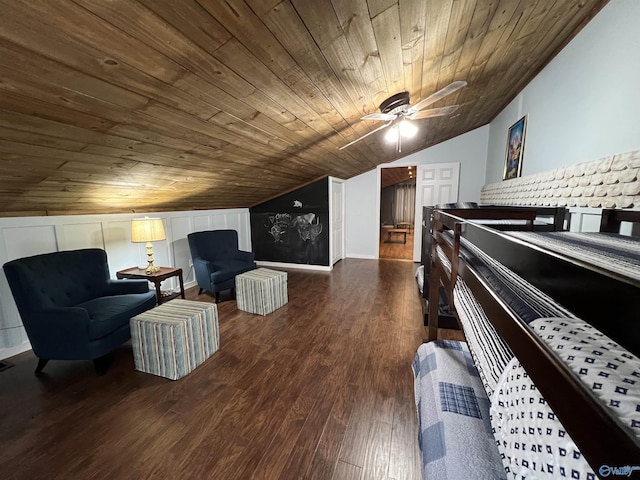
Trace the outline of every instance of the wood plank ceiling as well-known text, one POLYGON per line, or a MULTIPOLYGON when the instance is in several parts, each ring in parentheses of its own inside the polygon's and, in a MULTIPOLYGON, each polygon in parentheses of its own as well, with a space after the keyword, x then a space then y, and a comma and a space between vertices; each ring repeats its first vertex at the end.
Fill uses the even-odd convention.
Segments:
POLYGON ((416 166, 406 166, 404 167, 386 167, 381 170, 381 188, 384 188, 401 183, 411 182, 415 183, 416 166))
POLYGON ((0 216, 135 212, 246 207, 324 175, 346 179, 403 156, 487 124, 574 35, 608 2, 601 0, 283 0, 0 0, 0 216), (466 80, 469 85, 432 106, 462 105, 452 116, 418 120, 419 132, 413 142, 405 142, 401 154, 378 132, 342 151, 338 148, 381 125, 376 121, 358 121, 365 114, 378 112, 378 105, 392 94, 407 90, 413 104, 455 80, 466 80))

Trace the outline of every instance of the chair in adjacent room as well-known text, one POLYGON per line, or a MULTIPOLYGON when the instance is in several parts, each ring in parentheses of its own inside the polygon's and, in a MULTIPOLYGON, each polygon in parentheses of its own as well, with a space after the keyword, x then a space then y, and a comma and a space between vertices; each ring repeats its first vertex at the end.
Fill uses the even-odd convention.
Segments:
POLYGON ((238 235, 236 230, 213 230, 192 233, 188 235, 188 240, 192 258, 195 275, 201 293, 205 290, 215 294, 217 304, 219 300, 221 291, 235 289, 235 275, 257 268, 255 261, 255 253, 240 250, 238 246, 238 235))
POLYGON ((155 293, 150 291, 146 280, 114 280, 110 278, 106 252, 101 249, 82 249, 31 256, 7 262, 3 267, 19 313, 34 353, 39 360, 35 373, 39 376, 49 360, 93 360, 98 376, 106 373, 112 352, 130 339, 129 319, 154 307, 156 303, 155 293))

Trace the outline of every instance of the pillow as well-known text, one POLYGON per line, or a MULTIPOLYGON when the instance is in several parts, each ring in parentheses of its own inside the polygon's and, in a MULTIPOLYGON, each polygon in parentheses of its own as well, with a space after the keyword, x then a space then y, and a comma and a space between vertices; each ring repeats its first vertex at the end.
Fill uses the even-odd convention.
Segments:
POLYGON ((563 478, 595 480, 596 476, 566 431, 516 358, 513 358, 506 367, 497 385, 491 400, 490 417, 495 438, 508 479, 552 479, 563 478))
MULTIPOLYGON (((515 357, 507 366, 499 380, 491 400, 491 422, 504 465, 510 478, 557 478, 565 475, 570 478, 597 478, 555 415, 515 357)), ((530 323, 531 327, 540 337, 621 421, 640 438, 640 359, 623 348, 592 326, 577 318, 540 318, 530 323)))
POLYGON ((538 335, 578 376, 611 411, 640 438, 640 359, 619 345, 594 327, 577 318, 540 318, 530 323, 531 327, 538 335))

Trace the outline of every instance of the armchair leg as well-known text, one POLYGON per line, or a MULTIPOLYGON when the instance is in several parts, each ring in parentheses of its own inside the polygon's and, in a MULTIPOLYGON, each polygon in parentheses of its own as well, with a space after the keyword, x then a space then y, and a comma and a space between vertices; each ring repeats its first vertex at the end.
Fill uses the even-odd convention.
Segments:
POLYGON ((38 364, 36 368, 34 373, 36 376, 40 376, 42 373, 43 368, 45 367, 48 362, 48 360, 46 359, 38 359, 38 364))
POLYGON ((200 288, 199 291, 198 295, 202 294, 204 290, 202 289, 204 288, 200 288))
POLYGON ((99 377, 105 375, 110 365, 112 360, 112 354, 108 354, 101 357, 97 358, 93 360, 96 373, 99 377))
POLYGON ((215 293, 216 304, 217 303, 219 303, 220 298, 220 294, 217 290, 215 293))

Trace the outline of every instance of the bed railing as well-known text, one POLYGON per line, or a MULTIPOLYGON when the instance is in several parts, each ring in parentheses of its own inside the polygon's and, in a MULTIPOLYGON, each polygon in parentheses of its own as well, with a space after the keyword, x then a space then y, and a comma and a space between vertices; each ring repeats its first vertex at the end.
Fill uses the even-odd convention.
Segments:
MULTIPOLYGON (((475 208, 458 208, 444 209, 444 211, 456 216, 476 219, 499 220, 507 219, 525 222, 518 225, 493 225, 497 229, 527 230, 557 231, 562 230, 569 224, 567 210, 563 207, 509 207, 499 206, 495 207, 484 206, 475 208), (541 217, 552 220, 543 225, 536 224, 535 219, 541 217)), ((425 269, 425 283, 429 282, 431 263, 430 257, 432 241, 434 207, 423 207, 422 234, 422 249, 421 262, 425 269)), ((425 327, 429 327, 429 318, 433 318, 430 313, 430 307, 434 302, 429 297, 428 288, 424 288, 422 294, 422 303, 424 323, 425 327)), ((440 328, 459 328, 457 321, 453 315, 438 314, 440 328)))
POLYGON ((627 222, 640 223, 640 211, 634 210, 603 209, 601 219, 600 232, 615 233, 619 233, 622 222, 627 222))
MULTIPOLYGON (((431 256, 430 286, 444 283, 451 299, 456 279, 460 276, 471 290, 495 328, 519 360, 596 473, 601 465, 628 465, 631 460, 640 458, 640 441, 580 379, 502 299, 491 287, 480 273, 460 255, 461 239, 465 239, 548 295, 582 319, 597 328, 636 355, 640 355, 640 284, 613 272, 531 245, 447 212, 434 210, 431 256), (436 252, 436 245, 440 246, 451 263, 451 275, 447 274, 436 252)), ((428 338, 437 338, 437 296, 433 299, 434 288, 430 288, 428 338)), ((612 217, 620 221, 628 221, 626 213, 612 217)))

